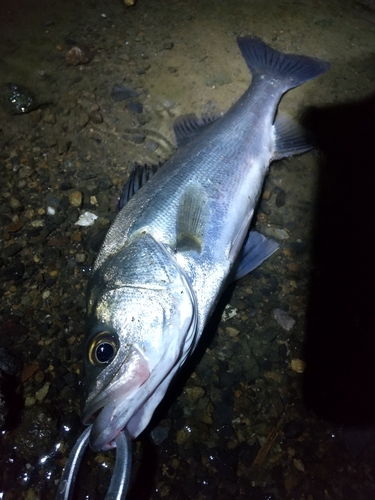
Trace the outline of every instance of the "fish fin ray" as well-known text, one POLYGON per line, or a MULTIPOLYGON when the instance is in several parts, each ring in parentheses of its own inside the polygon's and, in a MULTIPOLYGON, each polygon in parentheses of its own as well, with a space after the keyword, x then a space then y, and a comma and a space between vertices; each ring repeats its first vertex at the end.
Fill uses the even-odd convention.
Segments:
POLYGON ((200 253, 202 249, 202 239, 206 220, 207 208, 207 197, 202 187, 194 184, 188 187, 183 196, 179 206, 177 222, 177 234, 176 251, 181 252, 194 250, 200 253))
POLYGON ((285 90, 295 87, 326 72, 331 67, 329 63, 312 57, 290 54, 284 54, 270 47, 259 38, 250 36, 246 37, 238 37, 237 42, 242 55, 253 77, 257 75, 267 75, 284 81, 285 90))
POLYGON ((211 113, 202 115, 199 119, 196 114, 192 113, 192 114, 183 115, 176 118, 173 127, 177 145, 177 148, 187 144, 192 140, 204 130, 208 128, 218 117, 211 113))
POLYGON ((279 244, 274 240, 266 237, 260 233, 254 230, 251 230, 248 235, 235 263, 230 281, 236 281, 252 271, 275 252, 279 248, 279 244))
POLYGON ((285 115, 280 113, 277 117, 273 126, 275 135, 274 154, 273 152, 272 160, 278 159, 296 154, 306 152, 314 148, 310 135, 302 127, 295 123, 292 119, 285 115))
POLYGON ((160 163, 157 165, 140 165, 136 164, 130 173, 127 181, 124 185, 121 192, 118 202, 117 207, 117 211, 120 211, 129 201, 143 185, 147 183, 163 165, 160 163))

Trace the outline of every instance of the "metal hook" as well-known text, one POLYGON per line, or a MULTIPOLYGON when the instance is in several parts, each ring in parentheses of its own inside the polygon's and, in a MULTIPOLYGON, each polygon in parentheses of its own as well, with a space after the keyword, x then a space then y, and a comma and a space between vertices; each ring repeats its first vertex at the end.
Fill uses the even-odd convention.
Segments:
MULTIPOLYGON (((132 454, 130 437, 126 430, 122 430, 115 439, 116 447, 116 458, 114 470, 108 491, 105 500, 125 500, 129 484, 131 469, 132 454)), ((80 436, 77 441, 70 454, 62 474, 55 499, 56 500, 71 500, 74 486, 81 461, 89 442, 89 438, 92 426, 91 424, 80 436)))

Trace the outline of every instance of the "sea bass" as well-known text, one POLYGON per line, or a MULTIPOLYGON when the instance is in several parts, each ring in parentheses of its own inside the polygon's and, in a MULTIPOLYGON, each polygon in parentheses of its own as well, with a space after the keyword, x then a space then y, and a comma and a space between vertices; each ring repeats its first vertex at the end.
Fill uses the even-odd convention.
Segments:
POLYGON ((310 57, 283 54, 271 48, 257 37, 241 37, 236 41, 252 75, 251 86, 224 116, 198 118, 193 114, 176 121, 175 131, 179 147, 175 155, 152 176, 121 208, 108 232, 93 268, 87 291, 87 336, 84 359, 83 423, 91 424, 90 445, 93 450, 105 450, 115 446, 116 438, 124 428, 133 439, 144 430, 178 370, 196 347, 206 323, 226 285, 250 272, 277 249, 277 243, 249 229, 271 161, 311 149, 298 127, 284 117, 275 117, 280 98, 287 91, 325 72, 329 67, 328 63, 310 57))

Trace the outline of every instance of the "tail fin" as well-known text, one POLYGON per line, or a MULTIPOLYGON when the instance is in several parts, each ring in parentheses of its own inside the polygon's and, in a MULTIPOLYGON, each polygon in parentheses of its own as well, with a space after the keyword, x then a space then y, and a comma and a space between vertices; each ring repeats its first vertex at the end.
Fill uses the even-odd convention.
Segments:
POLYGON ((295 87, 326 72, 330 67, 329 63, 321 60, 305 56, 290 54, 284 54, 270 47, 257 37, 238 37, 237 42, 241 52, 253 77, 260 74, 269 75, 284 80, 287 89, 295 87))

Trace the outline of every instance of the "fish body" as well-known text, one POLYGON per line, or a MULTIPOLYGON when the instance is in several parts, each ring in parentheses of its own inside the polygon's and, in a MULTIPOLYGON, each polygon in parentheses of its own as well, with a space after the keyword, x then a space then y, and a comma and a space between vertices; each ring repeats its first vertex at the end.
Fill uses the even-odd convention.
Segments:
POLYGON ((277 52, 255 37, 238 38, 239 48, 252 74, 252 82, 249 88, 226 114, 216 119, 190 116, 176 122, 175 130, 178 141, 183 143, 174 156, 143 185, 120 210, 108 232, 93 268, 88 287, 87 302, 87 330, 83 409, 83 421, 88 424, 93 422, 90 438, 90 446, 96 450, 112 448, 117 434, 125 428, 134 439, 146 427, 175 374, 196 346, 221 293, 229 281, 245 275, 276 250, 278 244, 249 229, 271 160, 311 149, 297 128, 284 118, 275 118, 278 104, 283 92, 325 72, 329 64, 316 59, 277 52))

